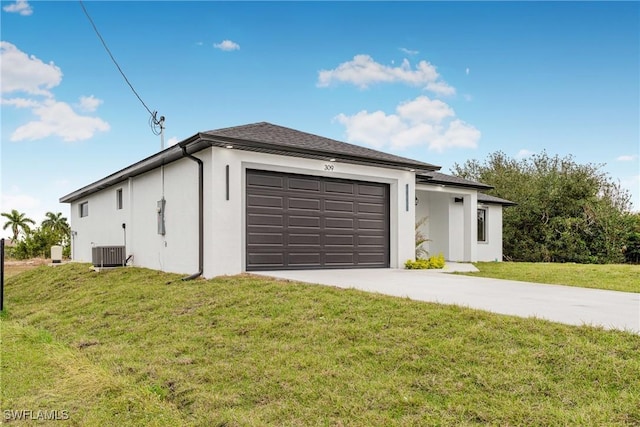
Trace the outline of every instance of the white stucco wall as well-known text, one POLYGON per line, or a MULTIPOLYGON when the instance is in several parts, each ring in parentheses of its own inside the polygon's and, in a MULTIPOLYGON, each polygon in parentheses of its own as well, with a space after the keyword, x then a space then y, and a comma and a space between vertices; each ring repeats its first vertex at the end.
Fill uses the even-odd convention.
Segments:
POLYGON ((428 222, 421 228, 430 241, 423 246, 428 250, 430 255, 443 254, 446 260, 470 262, 502 259, 502 205, 487 205, 488 212, 487 227, 488 238, 487 242, 477 242, 477 191, 472 189, 438 185, 418 185, 416 192, 419 201, 416 215, 417 219, 428 216, 428 222), (454 202, 456 198, 462 199, 462 202, 454 202))
MULTIPOLYGON (((133 265, 166 271, 187 274, 198 270, 198 216, 197 163, 187 159, 182 159, 164 167, 164 171, 160 168, 120 183, 73 203, 71 207, 71 227, 76 233, 73 240, 72 257, 77 261, 91 262, 91 247, 98 246, 124 245, 122 223, 126 224, 126 256, 133 255, 133 265), (158 234, 157 223, 157 203, 164 196, 165 202, 165 235, 158 234), (79 204, 85 201, 89 202, 89 216, 79 218, 79 204), (116 190, 123 188, 123 210, 116 210, 116 190)), ((206 164, 210 164, 210 153, 206 153, 202 157, 206 164)))
POLYGON ((91 247, 99 246, 124 245, 125 238, 122 224, 128 222, 130 207, 128 203, 129 189, 126 180, 114 186, 94 194, 71 204, 70 215, 70 223, 72 231, 72 248, 71 255, 73 259, 85 262, 91 262, 91 247), (119 188, 123 190, 123 209, 116 209, 116 192, 119 188), (88 216, 80 217, 80 205, 88 201, 88 216))
POLYGON ((494 204, 480 204, 477 207, 487 209, 487 216, 486 220, 487 224, 487 242, 478 242, 478 261, 502 261, 503 252, 502 225, 502 206, 494 204))
POLYGON ((426 228, 423 225, 423 232, 429 241, 424 246, 431 257, 442 253, 448 260, 449 252, 449 210, 448 206, 450 195, 445 193, 436 192, 436 191, 431 192, 417 191, 419 201, 420 215, 416 215, 416 218, 421 218, 427 215, 426 228), (423 211, 425 215, 422 215, 423 211))
MULTIPOLYGON (((171 272, 190 274, 198 269, 198 165, 190 159, 181 159, 164 167, 164 181, 161 169, 151 171, 72 203, 71 227, 77 234, 74 239, 74 259, 87 262, 91 262, 91 246, 122 245, 124 237, 121 224, 126 222, 127 242, 127 254, 133 255, 133 265, 171 272), (165 217, 166 235, 157 234, 157 203, 164 196, 166 203, 165 217), (116 188, 123 188, 124 209, 116 213, 116 188), (79 203, 89 200, 89 216, 79 219, 79 203)), ((245 180, 247 168, 386 183, 390 185, 390 267, 395 268, 402 267, 405 261, 414 258, 415 189, 415 176, 413 172, 244 151, 213 147, 196 154, 204 163, 204 277, 242 273, 245 269, 245 180), (229 201, 226 197, 226 166, 229 166, 229 201), (406 185, 409 191, 407 204, 406 185)))
POLYGON ((453 198, 457 196, 451 196, 442 204, 448 206, 449 224, 448 230, 449 246, 449 254, 444 256, 447 260, 454 261, 465 261, 464 247, 465 227, 464 207, 463 203, 456 203, 453 198))
POLYGON ((226 274, 236 274, 245 270, 246 261, 245 220, 245 203, 246 169, 253 169, 386 183, 390 185, 390 267, 395 268, 403 266, 404 262, 414 257, 415 183, 415 173, 398 170, 276 155, 221 148, 212 148, 212 156, 211 179, 205 181, 205 193, 211 194, 211 200, 206 202, 211 213, 205 221, 209 228, 206 232, 205 260, 212 259, 216 261, 205 263, 205 277, 211 277, 226 274), (225 173, 228 164, 230 173, 230 200, 226 200, 225 173), (409 187, 409 195, 408 212, 405 194, 407 183, 409 187), (326 170, 328 165, 334 170, 326 170))

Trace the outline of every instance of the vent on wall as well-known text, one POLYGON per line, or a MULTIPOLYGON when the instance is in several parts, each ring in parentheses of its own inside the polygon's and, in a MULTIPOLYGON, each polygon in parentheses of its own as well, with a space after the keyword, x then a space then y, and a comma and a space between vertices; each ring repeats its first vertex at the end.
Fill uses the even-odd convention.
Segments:
POLYGON ((108 267, 125 266, 125 246, 99 246, 92 248, 92 262, 95 267, 108 267))

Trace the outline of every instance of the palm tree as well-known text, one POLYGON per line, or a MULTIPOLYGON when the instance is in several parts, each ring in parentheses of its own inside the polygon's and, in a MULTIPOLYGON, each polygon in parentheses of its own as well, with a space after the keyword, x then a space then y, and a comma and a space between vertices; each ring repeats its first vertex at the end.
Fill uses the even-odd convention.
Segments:
POLYGON ((3 230, 6 230, 10 226, 13 234, 13 241, 17 240, 18 236, 21 231, 25 233, 29 233, 30 231, 29 223, 35 225, 35 221, 31 219, 26 217, 24 213, 21 213, 14 209, 9 213, 2 213, 0 214, 9 220, 3 225, 3 230))
POLYGON ((67 239, 70 233, 70 227, 67 221, 67 218, 62 216, 61 211, 56 214, 52 212, 45 213, 46 219, 41 222, 41 227, 50 231, 59 237, 62 242, 67 239))

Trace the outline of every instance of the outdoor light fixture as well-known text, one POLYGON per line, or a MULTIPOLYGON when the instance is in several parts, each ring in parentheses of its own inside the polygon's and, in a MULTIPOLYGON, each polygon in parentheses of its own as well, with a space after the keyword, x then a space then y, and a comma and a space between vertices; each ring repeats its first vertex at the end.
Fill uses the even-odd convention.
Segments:
POLYGON ((233 147, 233 145, 226 145, 227 150, 228 149, 232 149, 233 147))

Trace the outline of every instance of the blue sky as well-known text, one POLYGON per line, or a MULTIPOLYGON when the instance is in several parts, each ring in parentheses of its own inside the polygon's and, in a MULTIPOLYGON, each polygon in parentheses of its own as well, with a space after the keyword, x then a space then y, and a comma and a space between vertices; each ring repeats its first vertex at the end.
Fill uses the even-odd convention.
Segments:
MULTIPOLYGON (((440 165, 447 174, 454 163, 484 158, 498 149, 515 158, 546 150, 549 154, 574 155, 576 162, 606 164, 603 169, 632 193, 635 209, 640 208, 639 172, 640 116, 640 2, 611 3, 587 2, 348 2, 103 2, 85 1, 85 5, 122 69, 147 105, 166 117, 166 141, 173 144, 200 131, 266 121, 440 165)), ((108 57, 78 2, 3 1, 0 14, 2 47, 1 166, 2 212, 17 208, 39 222, 47 211, 69 213, 68 205, 58 203, 58 198, 158 151, 161 143, 148 127, 148 115, 108 57)))

